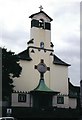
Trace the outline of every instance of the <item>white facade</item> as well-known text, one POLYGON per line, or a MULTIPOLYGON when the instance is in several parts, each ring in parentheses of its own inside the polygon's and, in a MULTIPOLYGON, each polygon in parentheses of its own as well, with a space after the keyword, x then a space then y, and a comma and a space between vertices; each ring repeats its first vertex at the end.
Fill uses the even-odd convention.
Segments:
MULTIPOLYGON (((71 107, 72 108, 76 108, 77 102, 76 104, 76 99, 69 98, 68 93, 69 95, 68 80, 68 66, 65 62, 65 64, 56 64, 52 62, 54 61, 55 63, 54 55, 50 55, 51 53, 53 54, 53 49, 50 45, 51 39, 51 30, 45 29, 40 28, 42 27, 38 27, 32 26, 30 32, 30 39, 34 39, 33 42, 33 43, 28 44, 29 52, 29 54, 32 59, 31 61, 25 60, 20 60, 20 65, 22 68, 22 72, 20 77, 18 78, 14 78, 14 83, 15 87, 14 90, 17 91, 22 91, 27 92, 26 95, 27 100, 26 101, 25 103, 19 102, 18 101, 18 93, 13 93, 12 96, 12 106, 19 106, 32 107, 32 98, 31 100, 31 104, 29 101, 30 97, 28 93, 29 91, 33 90, 38 86, 40 78, 40 73, 35 69, 35 65, 39 64, 41 59, 43 59, 46 66, 50 67, 50 71, 47 71, 44 75, 45 84, 51 89, 51 90, 61 92, 59 93, 60 97, 62 94, 64 98, 64 103, 60 104, 57 103, 57 95, 53 96, 53 99, 52 106, 55 106, 63 108, 67 108, 71 107), (44 48, 39 50, 38 48, 42 47, 40 45, 41 42, 45 43, 44 44, 44 48), (48 51, 46 50, 47 48, 48 50, 48 51), (31 51, 33 50, 34 52, 31 51), (33 47, 35 48, 32 48, 33 47)), ((42 12, 43 13, 36 14, 30 19, 35 20, 40 20, 40 19, 44 20, 44 23, 47 22, 51 24, 50 21, 51 21, 48 16, 47 16, 42 12)))
POLYGON ((32 99, 30 102, 30 95, 28 94, 26 94, 26 102, 18 102, 18 93, 12 93, 12 106, 16 106, 21 107, 19 106, 24 107, 32 107, 32 99))

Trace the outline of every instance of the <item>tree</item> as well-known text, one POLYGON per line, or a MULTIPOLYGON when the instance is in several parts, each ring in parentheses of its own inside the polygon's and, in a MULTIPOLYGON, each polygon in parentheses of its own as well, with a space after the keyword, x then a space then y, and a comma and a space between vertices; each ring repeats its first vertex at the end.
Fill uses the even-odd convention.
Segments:
POLYGON ((6 50, 8 49, 2 48, 2 99, 3 101, 6 100, 11 97, 11 94, 14 87, 12 83, 13 83, 13 79, 11 78, 17 77, 19 77, 21 73, 22 69, 19 63, 19 59, 18 59, 17 55, 14 54, 14 52, 8 51, 6 50), (12 77, 11 76, 12 74, 12 77))

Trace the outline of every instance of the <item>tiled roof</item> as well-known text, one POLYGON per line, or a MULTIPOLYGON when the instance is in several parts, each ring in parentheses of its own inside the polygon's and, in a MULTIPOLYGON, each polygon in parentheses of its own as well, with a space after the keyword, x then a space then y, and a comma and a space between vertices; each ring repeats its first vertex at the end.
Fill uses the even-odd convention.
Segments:
POLYGON ((44 11, 40 11, 40 12, 33 14, 30 16, 29 17, 29 18, 33 18, 32 17, 41 13, 45 14, 50 20, 51 22, 53 19, 47 15, 44 11))
POLYGON ((27 49, 23 51, 18 54, 18 58, 22 60, 24 60, 31 61, 32 59, 29 54, 29 49, 27 49))
POLYGON ((69 65, 71 64, 67 64, 67 63, 63 61, 55 55, 53 56, 54 58, 53 63, 57 65, 71 66, 69 65))

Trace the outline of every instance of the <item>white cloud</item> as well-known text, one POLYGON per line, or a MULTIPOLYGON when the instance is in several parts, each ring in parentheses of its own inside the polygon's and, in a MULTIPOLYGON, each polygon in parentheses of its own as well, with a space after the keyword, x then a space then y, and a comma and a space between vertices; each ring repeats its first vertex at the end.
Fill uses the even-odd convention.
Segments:
POLYGON ((80 39, 80 16, 80 0, 29 0, 29 3, 28 0, 1 0, 0 3, 0 26, 0 32, 1 30, 2 34, 0 34, 3 38, 0 37, 0 46, 4 46, 11 50, 16 52, 17 53, 23 50, 27 47, 26 43, 30 37, 30 19, 29 17, 30 15, 39 11, 39 6, 42 5, 44 9, 43 10, 52 18, 53 18, 51 34, 51 39, 55 46, 54 47, 55 53, 57 53, 60 57, 61 58, 65 60, 69 63, 71 63, 72 67, 70 69, 70 77, 71 77, 74 84, 79 84, 78 80, 76 79, 80 79, 79 76, 79 57, 80 39), (2 31, 1 29, 2 27, 2 31))

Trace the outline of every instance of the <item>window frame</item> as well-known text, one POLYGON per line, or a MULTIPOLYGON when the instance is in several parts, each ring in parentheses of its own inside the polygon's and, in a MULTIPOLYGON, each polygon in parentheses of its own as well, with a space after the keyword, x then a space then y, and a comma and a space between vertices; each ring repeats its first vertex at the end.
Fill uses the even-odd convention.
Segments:
POLYGON ((40 42, 40 48, 44 48, 44 42, 40 42))
POLYGON ((18 96, 18 102, 26 102, 26 94, 22 93, 19 93, 18 96))
POLYGON ((64 104, 64 96, 57 96, 57 104, 64 104))

